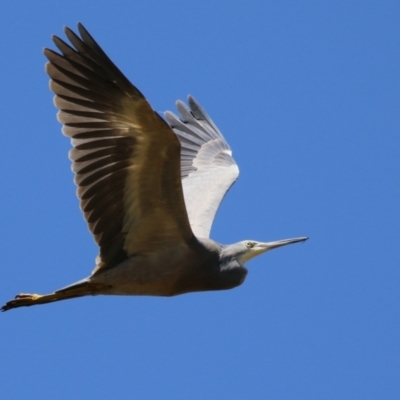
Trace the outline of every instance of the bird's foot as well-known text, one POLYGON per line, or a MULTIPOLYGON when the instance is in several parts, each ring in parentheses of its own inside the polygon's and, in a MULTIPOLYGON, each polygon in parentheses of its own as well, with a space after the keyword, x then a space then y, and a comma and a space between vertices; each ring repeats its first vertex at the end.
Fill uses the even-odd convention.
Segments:
POLYGON ((21 294, 16 295, 14 299, 10 301, 9 301, 4 305, 2 306, 1 311, 6 311, 10 309, 19 307, 24 306, 29 306, 37 304, 43 296, 38 294, 29 294, 19 293, 21 294))

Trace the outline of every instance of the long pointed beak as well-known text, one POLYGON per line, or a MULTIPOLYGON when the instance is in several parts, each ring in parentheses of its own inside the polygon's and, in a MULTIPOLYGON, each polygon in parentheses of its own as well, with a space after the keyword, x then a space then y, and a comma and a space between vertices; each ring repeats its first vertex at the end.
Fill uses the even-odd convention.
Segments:
POLYGON ((265 243, 261 242, 256 242, 254 246, 248 251, 244 253, 241 257, 241 262, 246 262, 255 257, 270 250, 287 245, 294 243, 303 242, 309 239, 307 237, 297 237, 299 238, 294 238, 265 243))
POLYGON ((276 248, 295 243, 302 242, 308 240, 308 237, 297 237, 299 238, 294 238, 282 240, 271 242, 265 243, 261 243, 259 244, 260 250, 262 249, 265 251, 271 250, 276 248))

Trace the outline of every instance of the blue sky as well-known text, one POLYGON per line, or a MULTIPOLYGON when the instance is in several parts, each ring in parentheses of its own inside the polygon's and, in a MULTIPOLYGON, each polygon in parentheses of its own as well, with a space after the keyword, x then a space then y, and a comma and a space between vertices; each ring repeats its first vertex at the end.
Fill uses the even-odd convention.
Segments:
POLYGON ((276 250, 248 263, 249 274, 244 285, 231 291, 183 295, 173 298, 127 297, 94 297, 16 310, 0 315, 0 385, 3 399, 61 399, 400 399, 400 291, 399 201, 400 3, 393 1, 172 1, 151 0, 62 2, 38 0, 34 2, 2 0, 0 33, 1 171, 0 247, 1 251, 0 294, 3 303, 19 292, 47 293, 89 275, 97 250, 79 210, 67 153, 71 144, 61 133, 44 68, 43 47, 52 47, 51 34, 63 35, 62 26, 75 27, 80 20, 119 67, 146 96, 157 111, 174 110, 174 101, 194 94, 228 139, 242 174, 220 207, 211 236, 221 243, 232 243, 243 239, 272 240, 304 235, 311 237, 307 243, 276 250))

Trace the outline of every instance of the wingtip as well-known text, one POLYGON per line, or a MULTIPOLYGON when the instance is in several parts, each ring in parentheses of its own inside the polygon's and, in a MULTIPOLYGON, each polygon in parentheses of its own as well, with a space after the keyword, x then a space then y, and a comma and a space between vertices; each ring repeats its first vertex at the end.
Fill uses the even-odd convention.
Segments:
POLYGON ((199 103, 197 101, 194 97, 194 96, 189 94, 187 98, 188 103, 191 108, 194 106, 197 107, 199 107, 199 103))
POLYGON ((90 36, 91 36, 88 32, 84 26, 81 22, 78 22, 77 26, 78 28, 78 30, 81 35, 81 36, 85 34, 89 35, 90 36))
POLYGON ((60 40, 58 36, 54 34, 51 35, 51 41, 52 39, 53 43, 56 43, 58 39, 59 40, 60 40))

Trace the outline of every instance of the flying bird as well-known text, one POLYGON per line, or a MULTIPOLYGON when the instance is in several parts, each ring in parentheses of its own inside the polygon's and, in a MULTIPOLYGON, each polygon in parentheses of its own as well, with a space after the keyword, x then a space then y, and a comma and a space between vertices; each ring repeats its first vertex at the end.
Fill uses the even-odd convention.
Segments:
POLYGON ((176 103, 179 117, 167 111, 164 118, 154 111, 143 95, 119 70, 82 25, 78 24, 79 36, 67 27, 65 32, 70 44, 53 35, 53 40, 59 52, 45 48, 44 53, 48 60, 46 70, 51 79, 50 88, 55 93, 54 104, 59 109, 58 119, 63 125, 62 132, 72 140, 70 155, 81 209, 99 249, 94 270, 89 277, 49 294, 20 294, 3 306, 2 312, 17 307, 41 304, 90 295, 139 295, 172 296, 190 292, 231 289, 242 284, 248 272, 244 265, 252 258, 270 250, 289 244, 306 241, 307 236, 265 243, 248 239, 231 245, 222 245, 209 238, 213 220, 223 197, 238 177, 239 170, 229 145, 213 122, 195 99, 189 95, 187 105, 180 101, 176 103))

